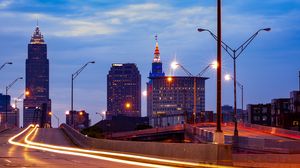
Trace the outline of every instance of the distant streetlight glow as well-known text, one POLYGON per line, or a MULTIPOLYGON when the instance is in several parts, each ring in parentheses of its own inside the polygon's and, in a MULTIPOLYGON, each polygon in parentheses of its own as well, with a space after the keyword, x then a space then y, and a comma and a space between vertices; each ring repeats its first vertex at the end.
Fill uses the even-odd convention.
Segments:
POLYGON ((218 65, 218 62, 216 60, 211 63, 211 67, 214 69, 217 69, 218 65))
POLYGON ((51 117, 52 113, 52 112, 48 112, 48 113, 51 117))
POLYGON ((225 80, 228 81, 232 79, 232 76, 230 74, 226 74, 224 77, 225 80))
POLYGON ((70 114, 70 111, 66 111, 65 114, 68 115, 70 114))
POLYGON ((172 77, 170 76, 166 78, 168 79, 167 80, 168 82, 172 82, 172 77))
POLYGON ((30 95, 30 93, 27 89, 27 91, 25 91, 25 95, 28 96, 30 95))
POLYGON ((176 69, 177 69, 179 65, 178 62, 174 61, 171 63, 171 68, 175 70, 176 69))
POLYGON ((147 95, 147 91, 146 90, 142 92, 142 95, 146 97, 147 95))
POLYGON ((83 114, 82 110, 81 112, 80 110, 79 115, 82 116, 83 114))

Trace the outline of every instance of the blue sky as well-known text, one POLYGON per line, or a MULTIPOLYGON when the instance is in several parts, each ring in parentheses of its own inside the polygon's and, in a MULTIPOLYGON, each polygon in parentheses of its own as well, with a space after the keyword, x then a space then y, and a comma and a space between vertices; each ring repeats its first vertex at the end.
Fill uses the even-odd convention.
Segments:
MULTIPOLYGON (((3 93, 5 86, 19 76, 25 76, 25 60, 27 56, 27 45, 34 30, 38 17, 40 28, 48 45, 48 57, 50 61, 50 94, 53 112, 59 115, 64 122, 64 112, 70 108, 70 75, 88 61, 95 60, 97 64, 89 65, 75 81, 75 109, 86 109, 91 115, 93 124, 101 118, 94 113, 106 110, 106 76, 112 63, 124 63, 131 62, 136 63, 142 76, 142 87, 144 91, 151 65, 155 44, 154 35, 158 34, 161 57, 164 66, 164 70, 168 75, 170 62, 175 58, 191 72, 197 74, 216 57, 216 44, 214 40, 208 33, 195 31, 198 27, 207 28, 214 32, 216 25, 215 0, 163 0, 159 1, 145 0, 87 0, 83 1, 69 0, 0 0, 0 62, 13 61, 13 65, 5 67, 0 73, 0 88, 3 93)), ((223 0, 223 41, 234 48, 237 47, 256 31, 261 28, 272 27, 272 32, 261 32, 257 37, 237 60, 237 78, 240 83, 244 84, 245 104, 270 102, 272 98, 289 97, 289 91, 298 89, 298 72, 300 68, 300 0, 223 0)), ((215 110, 215 80, 216 76, 214 71, 210 70, 205 75, 210 78, 206 84, 206 110, 215 110)), ((223 104, 233 105, 233 82, 223 82, 223 104)), ((232 73, 232 59, 223 51, 223 73, 232 73)), ((10 92, 13 97, 20 95, 24 89, 24 80, 13 86, 10 92)), ((143 97, 142 114, 146 114, 145 98, 143 97)), ((175 75, 184 75, 184 73, 178 70, 175 75)), ((240 102, 238 98, 238 106, 241 107, 240 102)), ((22 107, 21 101, 18 106, 22 107)))

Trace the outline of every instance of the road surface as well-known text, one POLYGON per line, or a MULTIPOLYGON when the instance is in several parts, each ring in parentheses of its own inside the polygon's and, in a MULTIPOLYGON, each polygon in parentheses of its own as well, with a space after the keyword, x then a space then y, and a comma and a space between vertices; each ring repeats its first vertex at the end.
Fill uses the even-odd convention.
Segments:
POLYGON ((0 154, 0 167, 19 167, 23 168, 27 167, 66 168, 84 167, 85 168, 126 168, 130 166, 130 168, 143 167, 160 167, 164 168, 179 167, 208 167, 212 168, 223 167, 227 166, 222 166, 206 164, 186 162, 149 157, 135 155, 133 154, 130 155, 116 152, 100 151, 81 149, 75 146, 65 134, 59 129, 50 128, 46 129, 44 128, 40 129, 29 127, 22 130, 20 129, 10 130, 0 134, 0 145, 1 149, 0 154))
MULTIPOLYGON (((8 143, 8 139, 14 135, 21 131, 21 129, 17 129, 13 130, 10 130, 0 134, 0 167, 13 167, 28 168, 32 167, 55 168, 75 168, 79 167, 90 168, 111 168, 115 167, 126 168, 129 166, 133 168, 141 166, 135 166, 126 164, 122 164, 108 161, 88 158, 78 156, 74 156, 52 153, 34 149, 30 149, 22 147, 15 146, 8 143)), ((35 138, 37 141, 46 142, 51 142, 53 144, 59 145, 74 146, 68 138, 64 134, 60 129, 40 129, 35 138)))

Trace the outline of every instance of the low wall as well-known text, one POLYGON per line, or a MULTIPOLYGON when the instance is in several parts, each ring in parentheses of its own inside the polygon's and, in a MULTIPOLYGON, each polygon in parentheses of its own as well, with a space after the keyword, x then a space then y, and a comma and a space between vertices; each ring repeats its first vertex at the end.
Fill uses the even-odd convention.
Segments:
POLYGON ((0 125, 0 133, 1 133, 7 130, 8 128, 4 125, 0 125))
MULTIPOLYGON (((300 141, 298 140, 289 140, 267 139, 255 138, 239 136, 238 138, 234 140, 232 136, 226 135, 224 136, 225 144, 232 144, 233 142, 237 142, 233 146, 242 149, 258 151, 264 152, 279 153, 285 153, 296 154, 300 153, 300 141)), ((196 136, 203 141, 209 143, 213 141, 213 138, 214 132, 206 130, 203 128, 194 127, 191 125, 187 125, 186 127, 186 131, 195 136, 196 136)), ((287 132, 291 133, 291 131, 278 128, 280 129, 275 129, 272 127, 268 127, 256 125, 248 125, 248 127, 252 126, 252 128, 263 130, 265 131, 262 131, 268 133, 268 131, 282 132, 287 133, 287 132)))
POLYGON ((206 163, 228 165, 232 165, 232 156, 231 145, 204 144, 182 143, 171 143, 149 142, 127 141, 98 139, 87 137, 65 124, 62 124, 61 127, 70 139, 77 145, 86 148, 93 148, 107 150, 123 152, 139 154, 156 156, 175 159, 182 160, 197 162, 206 163))
POLYGON ((253 128, 261 131, 267 133, 277 135, 279 136, 291 138, 298 139, 300 140, 300 132, 298 131, 289 130, 275 127, 265 126, 254 124, 245 123, 243 124, 239 124, 239 125, 244 127, 253 128))

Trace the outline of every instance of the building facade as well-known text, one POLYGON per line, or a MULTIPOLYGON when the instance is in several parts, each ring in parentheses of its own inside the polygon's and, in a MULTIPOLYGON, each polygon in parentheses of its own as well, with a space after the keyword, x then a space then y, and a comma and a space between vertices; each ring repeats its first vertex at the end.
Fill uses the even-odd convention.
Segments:
POLYGON ((198 77, 171 76, 173 77, 156 77, 150 78, 152 84, 148 84, 147 93, 148 93, 147 100, 147 114, 150 119, 150 125, 155 126, 161 127, 162 126, 173 125, 187 122, 192 123, 192 118, 194 103, 194 78, 196 78, 196 122, 199 122, 201 119, 201 112, 205 112, 205 80, 208 78, 198 77))
POLYGON ((201 119, 201 112, 205 112, 205 80, 208 78, 198 77, 174 76, 165 76, 165 73, 163 72, 162 63, 160 57, 160 52, 158 43, 156 35, 156 42, 153 61, 152 62, 152 69, 149 75, 149 81, 147 84, 147 115, 149 118, 151 126, 156 127, 179 124, 187 122, 192 122, 193 118, 194 96, 196 96, 196 115, 195 120, 200 121, 201 119), (194 95, 194 84, 196 84, 196 95, 194 95))
POLYGON ((46 125, 51 125, 51 116, 47 115, 51 110, 51 99, 49 99, 49 61, 47 57, 47 46, 44 41, 43 35, 42 35, 38 26, 37 26, 34 32, 28 45, 28 57, 26 60, 26 85, 25 89, 26 91, 25 98, 23 104, 23 126, 25 127, 32 123, 38 123, 42 128, 46 125))
POLYGON ((131 63, 122 64, 118 63, 119 64, 113 64, 107 76, 107 106, 106 119, 110 120, 114 116, 120 116, 137 117, 141 117, 141 76, 139 70, 135 64, 131 63))
POLYGON ((283 127, 285 124, 285 119, 284 121, 285 116, 287 116, 290 112, 290 99, 288 98, 281 98, 277 99, 272 99, 271 104, 272 107, 271 112, 271 126, 276 127, 283 127))
POLYGON ((248 119, 249 123, 253 124, 257 124, 261 125, 270 126, 271 124, 271 104, 269 103, 267 104, 251 104, 247 105, 248 119))

